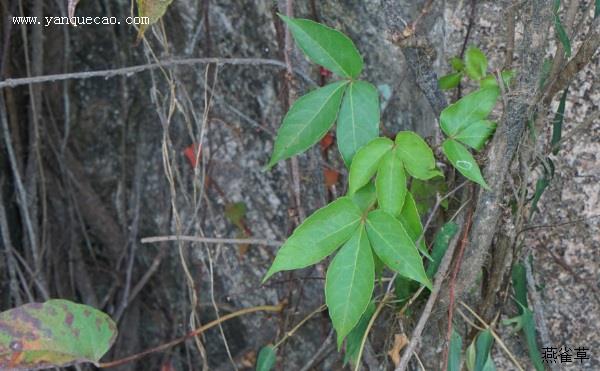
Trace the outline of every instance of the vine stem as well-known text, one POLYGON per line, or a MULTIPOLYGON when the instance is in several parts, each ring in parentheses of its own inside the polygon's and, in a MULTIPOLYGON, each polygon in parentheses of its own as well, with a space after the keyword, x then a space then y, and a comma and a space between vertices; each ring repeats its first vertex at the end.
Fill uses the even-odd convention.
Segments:
POLYGON ((98 368, 110 368, 122 365, 142 358, 150 354, 162 351, 179 344, 190 338, 195 337, 209 329, 220 324, 225 321, 244 315, 260 311, 271 312, 280 312, 283 310, 284 304, 283 303, 276 305, 269 305, 247 308, 225 315, 206 324, 196 329, 181 337, 171 341, 129 356, 113 361, 95 364, 98 368))

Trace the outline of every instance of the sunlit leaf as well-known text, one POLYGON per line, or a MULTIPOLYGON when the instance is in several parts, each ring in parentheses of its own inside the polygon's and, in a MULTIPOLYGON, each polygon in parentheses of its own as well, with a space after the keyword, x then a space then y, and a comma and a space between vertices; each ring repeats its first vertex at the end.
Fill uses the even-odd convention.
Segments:
POLYGON ((337 122, 337 132, 336 132, 338 148, 347 166, 349 166, 355 153, 360 148, 379 136, 380 109, 379 106, 379 95, 377 89, 372 85, 366 82, 360 81, 355 81, 350 83, 343 98, 337 122))
POLYGON ((478 165, 469 151, 461 144, 451 139, 448 139, 443 142, 442 148, 445 155, 452 164, 462 175, 476 183, 478 183, 486 189, 490 190, 481 173, 478 165))
POLYGON ((436 169, 435 158, 431 149, 427 143, 417 134, 411 131, 400 131, 395 138, 397 156, 401 159, 408 173, 415 178, 425 180, 438 176, 443 175, 440 171, 436 169))
POLYGON ((330 254, 342 244, 349 239, 359 224, 361 217, 361 210, 347 197, 341 197, 328 205, 318 210, 309 217, 297 228, 280 249, 272 265, 264 278, 263 282, 275 273, 280 271, 297 269, 309 266, 318 262, 330 254))
POLYGON ((454 88, 458 86, 461 80, 462 76, 462 72, 456 72, 441 77, 438 81, 438 84, 441 90, 448 90, 454 88))
POLYGON ((353 42, 345 35, 339 31, 307 19, 289 18, 283 15, 279 15, 283 21, 287 24, 296 42, 305 55, 315 63, 320 65, 330 70, 334 73, 340 76, 350 78, 356 78, 362 70, 363 64, 363 60, 353 42))
POLYGON ((495 106, 499 93, 498 86, 483 88, 469 94, 444 109, 440 116, 440 125, 444 133, 449 136, 453 137, 470 124, 487 118, 495 106))
POLYGON ((382 158, 393 146, 393 142, 387 138, 380 137, 373 140, 359 150, 355 156, 350 167, 349 176, 349 188, 348 193, 352 194, 368 183, 375 174, 379 166, 379 163, 382 158))
POLYGON ((364 226, 360 226, 349 240, 343 245, 330 264, 327 271, 325 287, 325 296, 329 314, 337 334, 338 349, 347 335, 355 327, 370 302, 374 286, 374 265, 371 248, 364 226))
POLYGON ((109 316, 91 307, 60 299, 55 299, 42 303, 31 303, 0 313, 0 369, 10 369, 19 370, 58 367, 88 362, 97 363, 100 359, 110 348, 117 336, 116 326, 109 316))
POLYGON ((256 371, 270 371, 275 364, 276 360, 276 350, 273 346, 269 345, 270 346, 264 346, 260 351, 257 358, 256 367, 256 371))
POLYGON ((366 223, 369 240, 374 250, 379 257, 387 266, 401 275, 421 283, 431 289, 431 284, 425 272, 422 259, 414 243, 400 222, 387 212, 379 209, 372 211, 368 214, 366 223))
POLYGON ((376 183, 375 181, 378 204, 380 208, 386 211, 396 218, 400 215, 407 191, 406 177, 402 160, 392 150, 384 155, 379 165, 377 172, 376 183))
POLYGON ((168 7, 172 2, 174 0, 137 0, 138 14, 139 17, 148 17, 148 22, 141 23, 140 25, 137 38, 138 40, 142 38, 147 28, 151 25, 157 22, 165 13, 168 7))
POLYGON ((473 47, 467 49, 465 56, 465 71, 470 78, 474 80, 479 80, 483 78, 486 74, 487 68, 487 59, 484 53, 480 49, 473 47))
POLYGON ((319 141, 327 132, 331 127, 336 119, 344 91, 348 83, 345 81, 339 81, 314 90, 298 99, 292 106, 285 116, 277 134, 275 142, 272 156, 267 168, 271 167, 279 161, 293 156, 306 150, 319 141))
POLYGON ((476 150, 481 150, 486 142, 493 134, 496 128, 496 124, 488 120, 482 120, 471 123, 454 136, 454 139, 476 150))

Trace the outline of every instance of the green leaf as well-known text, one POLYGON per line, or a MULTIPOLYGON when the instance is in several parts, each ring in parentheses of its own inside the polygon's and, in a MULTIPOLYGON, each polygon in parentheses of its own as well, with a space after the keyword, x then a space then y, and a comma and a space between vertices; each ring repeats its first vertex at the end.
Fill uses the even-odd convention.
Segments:
POLYGON ((421 257, 412 240, 400 222, 388 213, 382 210, 374 210, 369 213, 367 217, 367 233, 372 246, 378 256, 387 266, 401 275, 421 283, 431 289, 431 283, 426 275, 421 257))
POLYGON ((440 116, 440 124, 443 131, 448 136, 453 137, 470 124, 487 118, 495 106, 499 93, 498 87, 493 87, 483 88, 469 94, 444 109, 440 116))
POLYGON ((488 190, 491 190, 483 178, 478 165, 473 157, 463 145, 452 139, 446 139, 443 144, 442 147, 444 153, 453 166, 464 176, 474 182, 479 184, 488 190))
POLYGON ((481 80, 486 74, 488 61, 484 53, 480 49, 473 47, 467 48, 465 55, 465 71, 470 78, 474 80, 481 80))
POLYGON ((408 173, 415 178, 425 180, 442 175, 440 171, 436 169, 435 160, 432 150, 424 140, 417 134, 411 131, 400 131, 395 138, 397 156, 401 159, 408 173))
MULTIPOLYGON (((489 74, 480 81, 480 88, 498 87, 498 83, 494 74, 489 74)), ((514 76, 514 70, 505 70, 507 71, 502 71, 500 75, 506 89, 510 86, 510 83, 514 76)))
POLYGON ((546 189, 550 184, 553 178, 554 174, 554 164, 550 158, 546 158, 546 161, 541 162, 543 169, 543 173, 541 177, 537 180, 535 188, 535 192, 532 201, 530 213, 529 218, 530 220, 533 215, 538 210, 537 206, 543 194, 546 189))
POLYGON ((256 371, 270 371, 275 364, 276 360, 276 350, 273 346, 269 345, 270 346, 264 346, 260 351, 257 358, 256 367, 256 371))
POLYGON ((452 67, 455 71, 460 72, 464 70, 464 64, 462 60, 458 57, 453 57, 450 59, 450 63, 452 67))
POLYGON ((358 354, 360 350, 360 346, 364 335, 366 330, 367 330, 368 324, 376 309, 375 303, 371 301, 368 305, 366 310, 362 315, 358 323, 352 330, 348 335, 346 339, 346 349, 343 363, 346 364, 350 361, 354 366, 358 361, 358 354))
POLYGON ((527 287, 525 266, 520 262, 515 264, 511 272, 513 287, 515 294, 515 299, 518 309, 521 314, 518 319, 520 329, 521 329, 525 338, 530 359, 537 371, 541 371, 545 370, 542 360, 536 338, 536 329, 533 315, 531 311, 528 307, 527 296, 527 287))
POLYGON ((340 348, 345 337, 356 325, 370 302, 374 287, 374 263, 371 250, 364 226, 360 226, 353 235, 340 250, 333 259, 327 271, 325 287, 325 294, 328 311, 337 335, 338 348, 340 348))
POLYGON ((110 348, 117 336, 117 329, 115 324, 108 315, 91 307, 60 299, 53 299, 42 303, 31 303, 0 313, 0 369, 12 369, 19 370, 58 367, 89 362, 97 364, 100 359, 110 348))
POLYGON ((568 86, 563 92, 559 104, 558 108, 553 120, 553 127, 551 143, 552 151, 554 155, 558 154, 560 147, 560 142, 562 135, 562 128, 563 124, 567 93, 568 93, 568 86))
POLYGON ((456 72, 441 77, 438 81, 438 84, 441 90, 448 90, 454 88, 458 86, 461 80, 462 76, 462 72, 456 72))
POLYGON ((347 166, 349 166, 357 150, 379 136, 380 110, 378 90, 371 84, 361 81, 353 81, 349 85, 343 98, 337 124, 337 142, 339 150, 347 166))
MULTIPOLYGON (((412 238, 415 243, 420 238, 423 233, 423 227, 416 203, 411 193, 407 192, 405 200, 399 217, 398 218, 411 238, 412 238)), ((420 252, 430 260, 432 259, 427 250, 424 236, 420 241, 418 245, 416 245, 420 252)))
POLYGON ((490 359, 490 352, 492 344, 494 340, 490 330, 486 329, 486 330, 480 332, 476 339, 475 348, 476 352, 475 361, 474 371, 483 371, 486 364, 489 357, 490 359))
POLYGON ((598 17, 600 14, 600 0, 595 0, 595 5, 594 18, 598 17))
POLYGON ((307 57, 312 61, 330 70, 334 73, 340 76, 350 78, 357 78, 363 67, 363 60, 351 39, 342 33, 334 29, 307 19, 289 18, 283 15, 279 15, 282 20, 287 24, 297 44, 307 57))
POLYGON ((568 36, 560 20, 560 18, 556 13, 554 16, 555 25, 555 29, 557 36, 563 47, 566 59, 571 57, 571 44, 568 36))
POLYGON ((342 197, 315 212, 300 225, 287 240, 278 252, 276 257, 263 282, 275 273, 280 271, 297 269, 309 266, 318 262, 330 254, 348 239, 356 229, 361 219, 361 210, 347 197, 342 197))
POLYGON ((350 167, 349 176, 349 188, 348 193, 351 195, 368 183, 375 174, 378 168, 381 159, 393 146, 393 142, 387 138, 381 137, 373 140, 359 150, 355 156, 350 167))
POLYGON ((460 366, 462 347, 462 338, 453 328, 450 341, 449 353, 448 366, 447 371, 460 371, 460 366))
MULTIPOLYGON (((425 181, 417 179, 412 180, 410 188, 410 192, 415 200, 419 214, 426 214, 435 204, 437 199, 437 195, 443 196, 448 191, 446 182, 444 180, 441 176, 425 181)), ((441 206, 447 210, 448 204, 448 199, 442 199, 441 206)))
POLYGON ((274 146, 272 157, 266 168, 270 168, 280 160, 289 158, 308 149, 322 138, 332 126, 337 116, 344 91, 348 83, 347 81, 339 81, 314 90, 298 99, 292 106, 284 118, 281 126, 278 131, 274 146))
POLYGON ((376 193, 376 188, 373 182, 369 182, 368 184, 361 188, 351 196, 353 201, 362 211, 366 211, 370 209, 374 205, 377 200, 376 193))
POLYGON ((268 345, 263 347, 258 354, 258 358, 256 360, 256 371, 270 371, 275 366, 275 362, 277 359, 277 354, 275 349, 272 345, 268 345))
POLYGON ((427 266, 427 275, 431 280, 436 273, 439 267, 448 247, 449 242, 455 235, 458 231, 458 225, 453 222, 448 222, 442 226, 436 235, 433 248, 431 253, 432 259, 431 263, 427 266))
POLYGON ((496 124, 488 120, 481 120, 472 123, 467 126, 460 131, 454 138, 456 140, 465 144, 478 151, 482 149, 485 143, 493 134, 496 128, 496 124))
POLYGON ((386 211, 395 217, 400 215, 404 202, 407 191, 406 177, 402 161, 395 155, 395 151, 390 151, 384 155, 380 162, 375 183, 378 203, 380 208, 386 211))

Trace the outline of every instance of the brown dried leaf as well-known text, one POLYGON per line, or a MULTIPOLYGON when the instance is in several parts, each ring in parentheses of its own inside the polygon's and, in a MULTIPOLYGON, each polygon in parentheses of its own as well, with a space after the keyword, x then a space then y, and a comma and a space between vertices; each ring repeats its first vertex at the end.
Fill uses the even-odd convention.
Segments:
POLYGON ((408 344, 409 340, 405 334, 394 334, 394 344, 391 350, 389 350, 387 354, 391 359, 395 367, 399 366, 400 360, 400 354, 402 349, 408 344))

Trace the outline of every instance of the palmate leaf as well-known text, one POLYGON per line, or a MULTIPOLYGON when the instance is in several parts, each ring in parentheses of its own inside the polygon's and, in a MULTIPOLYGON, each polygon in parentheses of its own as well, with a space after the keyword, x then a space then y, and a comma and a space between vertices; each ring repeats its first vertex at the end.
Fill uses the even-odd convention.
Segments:
POLYGON ((57 367, 88 362, 97 363, 100 359, 110 348, 117 336, 116 324, 106 314, 91 307, 59 299, 54 299, 41 303, 31 303, 0 313, 0 369, 20 370, 57 367))
POLYGON ((490 190, 490 188, 485 181, 481 173, 477 163, 471 154, 463 145, 456 141, 451 139, 447 139, 443 142, 442 149, 445 155, 452 164, 462 175, 476 183, 477 183, 484 187, 485 189, 490 190))
POLYGON ((273 154, 267 168, 271 167, 282 159, 286 159, 307 149, 319 141, 327 132, 331 127, 336 119, 344 91, 348 83, 347 81, 338 81, 314 90, 298 99, 292 106, 284 118, 281 126, 278 131, 274 146, 273 154))
POLYGON ((434 177, 443 175, 435 166, 435 158, 431 149, 425 141, 417 134, 411 131, 400 131, 395 138, 397 156, 401 159, 407 172, 416 179, 426 180, 434 177))
POLYGON ((474 80, 481 80, 486 74, 488 61, 484 53, 480 49, 473 47, 467 48, 465 55, 465 71, 470 78, 474 80))
POLYGON ((495 105, 499 94, 499 90, 497 86, 493 86, 480 89, 465 96, 453 104, 450 105, 443 110, 440 116, 440 124, 443 132, 449 137, 453 137, 472 123, 485 119, 488 117, 495 105))
POLYGON ((325 296, 329 314, 337 334, 338 349, 347 335, 355 327, 370 302, 374 286, 374 263, 370 244, 363 224, 361 225, 341 248, 332 261, 327 271, 325 287, 325 296))
POLYGON ((407 191, 407 183, 404 168, 402 161, 395 153, 395 151, 390 151, 385 154, 380 162, 375 183, 378 203, 380 208, 386 211, 394 217, 398 217, 401 213, 407 191))
POLYGON ((355 156, 350 167, 349 176, 349 188, 348 193, 351 195, 368 183, 375 174, 379 166, 380 161, 385 154, 390 151, 393 146, 393 142, 387 138, 381 137, 373 140, 359 150, 355 156))
POLYGON ((414 243, 400 222, 387 212, 379 209, 370 212, 367 217, 366 228, 370 243, 377 255, 387 266, 401 275, 421 283, 431 289, 431 283, 426 274, 424 269, 422 260, 414 243))
POLYGON ((278 252, 274 261, 263 280, 263 282, 275 273, 280 271, 297 269, 309 266, 318 262, 330 254, 342 244, 349 239, 359 224, 361 217, 361 211, 352 201, 349 197, 342 197, 315 212, 300 225, 287 240, 278 252))
POLYGON ((339 31, 307 19, 290 18, 282 15, 278 15, 287 24, 297 44, 307 57, 312 61, 330 70, 339 76, 354 79, 359 75, 363 67, 363 60, 351 39, 339 31))
POLYGON ((363 81, 353 81, 349 85, 344 96, 338 117, 336 134, 338 147, 343 159, 349 167, 352 159, 357 150, 368 143, 379 135, 380 110, 378 90, 371 84, 363 81))

